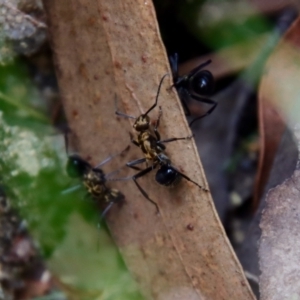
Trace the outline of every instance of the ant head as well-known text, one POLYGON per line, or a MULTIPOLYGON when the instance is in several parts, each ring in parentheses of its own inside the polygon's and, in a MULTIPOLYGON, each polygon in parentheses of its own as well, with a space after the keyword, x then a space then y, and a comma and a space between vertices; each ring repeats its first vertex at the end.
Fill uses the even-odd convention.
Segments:
POLYGON ((68 158, 66 169, 68 175, 72 178, 78 178, 83 176, 91 167, 89 163, 84 160, 79 156, 75 154, 71 155, 68 158))
POLYGON ((203 71, 198 72, 195 76, 191 77, 190 84, 193 91, 198 94, 203 95, 210 95, 213 93, 214 89, 214 78, 211 72, 207 70, 203 70, 203 71))
POLYGON ((150 125, 150 119, 148 115, 142 114, 136 120, 133 126, 134 129, 139 132, 144 131, 149 129, 150 125))
POLYGON ((136 131, 141 131, 148 130, 150 126, 150 119, 148 116, 148 115, 157 105, 158 99, 160 92, 161 87, 164 80, 166 76, 169 76, 169 74, 165 74, 161 79, 159 85, 156 96, 155 103, 143 114, 138 117, 135 122, 133 126, 136 131))
POLYGON ((156 174, 155 178, 158 183, 162 185, 169 186, 176 182, 180 177, 180 176, 176 170, 169 165, 168 164, 166 165, 162 165, 158 170, 156 174))

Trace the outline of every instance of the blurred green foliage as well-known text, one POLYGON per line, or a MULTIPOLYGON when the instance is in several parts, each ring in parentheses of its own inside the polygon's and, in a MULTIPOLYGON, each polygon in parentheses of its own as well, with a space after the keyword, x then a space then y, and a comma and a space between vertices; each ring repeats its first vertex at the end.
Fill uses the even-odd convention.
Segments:
POLYGON ((257 9, 251 2, 244 0, 179 0, 175 1, 167 0, 154 0, 162 36, 169 54, 178 53, 181 60, 185 60, 211 52, 216 52, 224 48, 250 41, 255 42, 257 38, 272 31, 273 26, 272 22, 263 15, 257 9))
POLYGON ((178 16, 188 29, 197 39, 202 41, 211 48, 216 50, 225 47, 251 39, 271 30, 271 26, 263 16, 257 12, 253 6, 248 1, 242 0, 210 0, 208 1, 199 0, 195 1, 181 1, 178 7, 178 16))
POLYGON ((50 125, 38 91, 31 83, 25 65, 19 61, 8 66, 0 68, 0 154, 0 181, 10 200, 27 224, 30 232, 38 243, 52 273, 67 285, 66 291, 69 299, 142 299, 121 258, 118 251, 104 227, 97 231, 99 213, 94 202, 86 200, 84 188, 62 196, 62 191, 79 183, 68 178, 65 172, 66 154, 63 136, 55 131, 50 125))
POLYGON ((0 108, 3 113, 3 117, 9 125, 19 125, 22 127, 28 127, 36 132, 42 127, 42 131, 45 130, 45 125, 49 124, 49 121, 45 114, 46 112, 46 108, 40 98, 40 95, 36 88, 31 83, 26 66, 20 61, 4 66, 1 66, 0 71, 0 108))
POLYGON ((16 55, 16 54, 13 49, 12 45, 8 40, 2 25, 0 25, 0 64, 3 65, 8 64, 6 63, 11 63, 16 55))

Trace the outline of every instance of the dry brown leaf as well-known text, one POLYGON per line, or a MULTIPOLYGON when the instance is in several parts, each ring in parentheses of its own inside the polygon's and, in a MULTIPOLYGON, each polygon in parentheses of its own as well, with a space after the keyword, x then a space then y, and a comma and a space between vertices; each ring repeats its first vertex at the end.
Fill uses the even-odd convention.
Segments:
MULTIPOLYGON (((291 299, 299 297, 300 293, 300 287, 299 283, 300 273, 299 263, 300 259, 298 242, 299 228, 299 216, 300 212, 299 199, 299 170, 296 170, 292 177, 269 193, 266 200, 266 208, 263 213, 261 224, 262 236, 259 248, 260 265, 261 271, 261 299, 291 299)), ((300 71, 300 19, 297 19, 285 35, 281 42, 270 58, 265 69, 267 74, 263 79, 261 86, 261 96, 271 102, 286 120, 292 129, 297 141, 298 145, 300 140, 300 121, 299 109, 300 103, 299 99, 300 89, 299 85, 300 71)))
MULTIPOLYGON (((170 71, 165 51, 158 31, 154 9, 151 1, 133 1, 75 0, 71 2, 44 0, 50 23, 54 55, 56 59, 57 74, 66 112, 70 126, 78 137, 79 142, 78 149, 84 157, 90 156, 94 165, 109 154, 118 152, 130 142, 128 132, 132 131, 131 123, 126 120, 116 118, 114 114, 114 98, 117 94, 120 110, 136 116, 145 111, 153 103, 159 81, 164 74, 170 71)), ((177 187, 170 189, 157 185, 152 174, 140 179, 140 183, 158 204, 160 209, 160 215, 156 215, 154 206, 145 200, 132 182, 122 182, 115 185, 126 195, 126 204, 119 208, 113 208, 108 217, 107 223, 128 267, 138 282, 143 293, 147 299, 254 299, 253 295, 216 214, 210 195, 184 180, 177 187)), ((166 78, 159 101, 163 109, 160 131, 163 138, 188 136, 190 132, 178 99, 173 91, 166 91, 172 82, 166 78)), ((202 170, 194 143, 189 141, 171 143, 166 150, 175 166, 199 183, 206 185, 202 170)), ((128 159, 141 157, 140 149, 132 149, 128 159)), ((112 169, 118 165, 118 159, 112 163, 112 169)), ((157 110, 150 117, 157 118, 157 110)))
POLYGON ((253 206, 253 209, 256 210, 258 206, 266 184, 268 181, 269 177, 277 150, 281 140, 283 133, 285 129, 285 124, 283 120, 274 106, 268 99, 268 90, 264 90, 264 86, 263 84, 259 92, 258 109, 259 122, 260 140, 258 169, 256 177, 253 206))
POLYGON ((298 123, 300 115, 299 86, 299 71, 300 57, 299 53, 300 43, 300 23, 298 18, 286 33, 268 61, 264 71, 265 75, 261 84, 261 89, 260 91, 261 97, 266 97, 277 110, 292 127, 298 123))
MULTIPOLYGON (((296 80, 297 76, 297 66, 295 70, 295 64, 299 59, 297 56, 297 47, 297 41, 291 36, 291 32, 297 32, 294 22, 294 28, 287 33, 281 44, 273 56, 276 59, 271 59, 266 69, 259 92, 259 105, 258 109, 259 113, 260 143, 260 153, 259 164, 254 197, 254 206, 257 207, 270 173, 275 155, 283 133, 285 128, 285 123, 282 118, 282 114, 289 118, 295 113, 289 113, 289 104, 293 110, 293 106, 298 104, 293 100, 294 104, 290 102, 293 97, 297 95, 298 91, 296 80)), ((289 120, 294 124, 296 121, 289 120)))

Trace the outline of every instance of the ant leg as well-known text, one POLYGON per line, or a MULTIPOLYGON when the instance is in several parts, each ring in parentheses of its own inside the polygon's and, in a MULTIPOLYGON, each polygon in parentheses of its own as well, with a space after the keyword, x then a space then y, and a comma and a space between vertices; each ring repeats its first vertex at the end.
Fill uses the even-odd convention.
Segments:
POLYGON ((158 128, 160 123, 160 119, 162 115, 162 109, 160 105, 159 109, 160 109, 158 118, 157 119, 156 124, 154 128, 154 132, 156 136, 157 140, 157 142, 158 144, 170 142, 178 140, 182 140, 189 139, 193 138, 193 135, 182 138, 173 138, 162 140, 160 140, 160 135, 157 129, 158 128))
MULTIPOLYGON (((139 171, 143 169, 140 168, 135 166, 135 165, 140 164, 145 162, 147 160, 144 158, 140 159, 139 159, 126 163, 126 166, 139 171)), ((112 172, 105 175, 105 179, 108 181, 115 181, 118 179, 114 178, 108 178, 111 176, 119 172, 123 167, 122 167, 117 170, 112 172)))
POLYGON ((171 88, 180 86, 181 82, 185 80, 185 76, 179 76, 178 69, 178 55, 176 52, 174 55, 169 57, 169 59, 171 67, 173 79, 173 83, 168 90, 171 90, 171 88))
MULTIPOLYGON (((146 162, 146 158, 142 158, 142 159, 133 160, 133 161, 126 163, 126 167, 127 166, 133 169, 141 171, 141 170, 144 171, 140 168, 136 167, 137 164, 140 164, 146 162)), ((130 177, 116 178, 109 178, 106 180, 111 181, 125 181, 130 180, 134 177, 132 176, 128 176, 130 177)))
POLYGON ((198 101, 212 105, 212 106, 204 115, 197 117, 190 122, 189 124, 190 128, 192 124, 196 121, 212 113, 216 107, 218 103, 213 100, 205 98, 194 96, 196 95, 191 95, 192 98, 198 101))
POLYGON ((191 179, 186 175, 175 168, 176 167, 171 166, 169 166, 173 169, 181 176, 187 180, 193 183, 197 186, 204 191, 208 192, 209 191, 208 189, 203 187, 191 179))
POLYGON ((172 72, 173 78, 177 78, 178 76, 178 54, 176 53, 175 52, 173 56, 172 54, 169 58, 171 68, 172 72))
MULTIPOLYGON (((132 176, 124 178, 117 179, 115 180, 122 181, 129 180, 133 180, 139 190, 146 199, 153 204, 156 208, 157 213, 159 213, 159 209, 157 203, 152 200, 145 191, 139 184, 137 181, 137 179, 145 175, 153 170, 153 169, 157 166, 153 165, 148 167, 147 168, 142 170, 136 174, 132 176)), ((133 164, 137 164, 142 162, 146 159, 140 159, 138 160, 130 162, 133 164)), ((128 166, 131 167, 133 166, 128 166)))
POLYGON ((160 143, 165 143, 181 140, 186 140, 191 139, 195 136, 194 135, 190 135, 190 136, 179 138, 171 138, 159 141, 157 142, 160 143))
POLYGON ((166 76, 169 76, 168 72, 167 74, 166 74, 161 78, 157 92, 156 97, 155 103, 149 108, 147 112, 142 115, 143 117, 144 115, 144 117, 148 115, 148 113, 152 110, 157 106, 158 98, 160 91, 163 81, 166 76))
POLYGON ((68 145, 69 147, 68 138, 68 133, 65 133, 64 135, 65 145, 66 152, 67 156, 69 152, 68 145))
MULTIPOLYGON (((101 223, 103 222, 104 218, 107 213, 111 208, 115 202, 114 201, 110 201, 109 203, 102 212, 99 219, 97 226, 98 230, 102 229, 101 228, 101 223)), ((97 248, 99 248, 99 241, 98 239, 97 248)))
POLYGON ((130 149, 130 145, 128 145, 125 149, 118 153, 110 156, 108 157, 99 164, 94 167, 95 168, 99 168, 103 165, 107 163, 114 158, 121 155, 126 152, 130 149))
POLYGON ((137 175, 132 176, 132 180, 133 180, 137 187, 144 197, 156 207, 156 212, 159 213, 159 209, 157 203, 153 201, 145 191, 140 185, 137 181, 137 179, 145 175, 151 171, 153 170, 154 166, 151 166, 143 170, 136 174, 137 175))
POLYGON ((136 180, 137 179, 133 179, 133 180, 137 187, 144 197, 156 207, 156 211, 157 215, 159 213, 159 209, 157 203, 152 200, 145 191, 139 184, 136 180))
POLYGON ((217 102, 211 99, 200 97, 196 95, 192 94, 189 94, 190 97, 200 102, 202 102, 208 104, 213 105, 213 107, 214 109, 217 104, 217 102))
POLYGON ((138 164, 140 164, 146 162, 146 158, 142 158, 142 159, 133 160, 133 161, 126 163, 126 167, 127 166, 133 169, 138 170, 142 170, 139 168, 135 166, 138 164))
POLYGON ((83 186, 81 184, 77 184, 79 185, 76 185, 67 189, 64 190, 60 193, 63 195, 68 194, 72 192, 77 190, 83 186))
POLYGON ((113 201, 111 201, 106 207, 101 214, 100 217, 99 223, 101 223, 101 222, 104 218, 107 213, 111 208, 115 202, 113 201))
POLYGON ((104 218, 110 209, 112 208, 113 204, 118 203, 116 202, 123 201, 124 199, 124 195, 118 191, 116 190, 113 191, 115 192, 111 194, 111 198, 108 202, 107 206, 105 208, 102 212, 100 216, 99 223, 98 221, 98 226, 99 230, 101 228, 101 224, 104 218))
POLYGON ((102 220, 109 210, 111 209, 112 205, 116 203, 124 200, 124 195, 120 192, 116 190, 112 189, 114 190, 111 190, 110 200, 109 198, 108 204, 101 214, 100 219, 102 220))
POLYGON ((135 146, 139 147, 139 143, 135 140, 131 132, 129 132, 130 137, 131 141, 131 144, 132 142, 135 146))
POLYGON ((155 124, 154 130, 157 131, 157 127, 158 128, 160 123, 160 119, 162 115, 162 108, 163 107, 159 106, 159 113, 158 117, 156 121, 156 126, 155 124))
POLYGON ((182 89, 178 90, 179 97, 184 108, 184 109, 186 116, 190 116, 191 114, 190 110, 185 100, 187 98, 190 96, 186 91, 185 89, 182 89))
MULTIPOLYGON (((141 168, 135 167, 135 165, 140 164, 146 161, 146 158, 141 158, 143 159, 139 159, 126 163, 126 167, 127 166, 133 169, 137 170, 141 170, 141 168)), ((108 181, 115 181, 119 179, 113 178, 108 178, 111 176, 119 172, 123 167, 122 167, 117 170, 112 172, 105 175, 105 179, 108 181)), ((123 180, 122 178, 119 180, 123 180)))
POLYGON ((107 174, 105 174, 105 178, 108 182, 110 180, 109 177, 113 176, 115 174, 119 173, 120 171, 124 166, 123 166, 119 168, 118 169, 107 174))
MULTIPOLYGON (((70 146, 69 140, 70 142, 69 136, 74 137, 72 138, 76 138, 76 135, 72 134, 72 130, 67 126, 67 128, 63 129, 63 132, 65 144, 65 149, 67 156, 70 156, 69 149, 70 151, 69 147, 70 149, 69 144, 70 146)), ((72 139, 71 137, 71 145, 72 146, 73 146, 72 139)), ((72 148, 74 147, 72 147, 70 147, 72 148)))
POLYGON ((205 67, 211 63, 212 62, 210 59, 205 62, 196 67, 189 72, 188 77, 188 78, 196 74, 197 72, 205 67))
MULTIPOLYGON (((190 96, 190 95, 186 90, 181 87, 174 84, 175 85, 172 85, 176 87, 179 98, 181 101, 182 107, 183 105, 184 111, 186 116, 190 116, 191 114, 190 110, 186 102, 186 98, 187 100, 190 96)), ((178 79, 177 83, 179 84, 180 82, 178 79)))

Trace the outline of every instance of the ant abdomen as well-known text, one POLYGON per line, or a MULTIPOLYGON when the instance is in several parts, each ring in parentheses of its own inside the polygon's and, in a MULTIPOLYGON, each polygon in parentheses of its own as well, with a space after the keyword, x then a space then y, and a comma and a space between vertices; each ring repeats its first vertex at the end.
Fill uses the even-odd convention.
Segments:
POLYGON ((164 165, 160 167, 157 172, 155 178, 158 183, 162 185, 169 186, 173 184, 178 180, 180 176, 176 170, 171 167, 167 165, 164 165))
POLYGON ((213 94, 215 85, 214 82, 214 78, 211 72, 207 70, 203 70, 194 76, 190 78, 189 83, 192 91, 197 94, 202 95, 209 95, 213 94))

